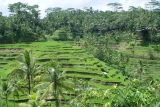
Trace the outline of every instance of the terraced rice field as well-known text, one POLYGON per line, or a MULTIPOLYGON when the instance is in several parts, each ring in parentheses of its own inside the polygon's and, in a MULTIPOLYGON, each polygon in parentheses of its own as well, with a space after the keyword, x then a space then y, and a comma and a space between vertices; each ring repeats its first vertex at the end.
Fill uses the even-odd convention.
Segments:
MULTIPOLYGON (((133 65, 139 65, 138 61, 141 60, 143 63, 143 70, 144 72, 143 77, 152 77, 156 79, 159 79, 160 73, 160 61, 158 60, 153 60, 138 58, 130 58, 130 64, 133 65)), ((132 70, 134 67, 131 67, 132 70)), ((137 69, 136 67, 135 71, 137 69)))
POLYGON ((32 50, 35 58, 37 62, 37 64, 42 64, 40 65, 47 63, 52 60, 56 60, 57 61, 61 64, 61 68, 60 69, 61 71, 65 70, 67 72, 66 77, 71 78, 75 76, 80 79, 83 79, 88 81, 89 85, 97 88, 106 89, 109 83, 110 84, 115 84, 113 83, 125 85, 127 83, 125 80, 126 77, 119 73, 114 69, 108 66, 103 62, 102 62, 95 58, 90 54, 86 52, 78 46, 74 46, 60 42, 33 42, 35 43, 25 44, 0 44, 0 75, 4 78, 6 78, 6 76, 13 68, 17 66, 18 62, 16 60, 19 55, 25 50, 32 50), (106 77, 103 76, 103 72, 104 72, 108 73, 106 77))
POLYGON ((125 46, 123 50, 119 50, 130 57, 130 61, 128 67, 130 67, 128 71, 135 72, 136 72, 139 66, 139 63, 137 63, 141 60, 143 64, 143 70, 144 72, 143 77, 151 77, 157 79, 159 79, 160 73, 160 53, 155 51, 152 47, 153 46, 148 47, 136 46, 134 48, 134 54, 133 56, 132 49, 130 49, 126 47, 125 46), (153 55, 153 59, 150 59, 149 53, 149 49, 153 55))

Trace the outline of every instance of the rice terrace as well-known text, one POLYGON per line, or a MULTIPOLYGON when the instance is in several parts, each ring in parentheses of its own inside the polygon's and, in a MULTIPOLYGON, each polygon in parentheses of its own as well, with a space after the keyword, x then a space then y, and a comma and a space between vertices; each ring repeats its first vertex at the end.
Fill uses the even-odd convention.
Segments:
POLYGON ((73 46, 69 44, 67 44, 56 42, 52 41, 54 42, 40 42, 28 44, 15 44, 17 45, 12 44, 4 45, 0 45, 1 52, 0 56, 1 60, 1 71, 6 71, 4 72, 0 72, 4 79, 8 73, 12 70, 14 66, 18 66, 16 60, 19 54, 20 55, 23 51, 23 50, 27 49, 31 50, 34 54, 34 56, 37 61, 37 65, 40 64, 44 64, 47 62, 54 60, 58 61, 62 66, 62 68, 60 68, 61 71, 66 70, 67 72, 67 77, 74 77, 75 74, 78 78, 94 81, 89 83, 98 88, 101 84, 105 89, 105 84, 114 83, 121 84, 125 84, 124 79, 126 78, 120 73, 116 73, 116 70, 109 68, 111 67, 106 66, 104 62, 102 62, 96 58, 94 58, 94 56, 86 52, 82 49, 76 46, 73 46), (108 78, 105 78, 102 76, 103 72, 107 72, 108 78), (109 71, 113 70, 112 71, 112 72, 109 71), (97 84, 97 83, 101 83, 99 84, 97 84), (10 61, 15 61, 13 62, 10 61))
POLYGON ((105 89, 108 87, 107 84, 118 84, 123 85, 128 84, 124 81, 126 77, 119 73, 114 69, 112 69, 103 62, 99 60, 92 55, 84 51, 84 50, 77 46, 72 46, 71 44, 67 44, 54 41, 50 42, 37 42, 26 44, 1 44, 0 47, 1 54, 0 55, 1 63, 0 70, 6 72, 0 72, 0 74, 2 77, 2 79, 5 79, 7 75, 14 67, 18 66, 18 64, 16 60, 19 54, 20 55, 24 50, 28 50, 32 51, 36 60, 37 65, 45 64, 46 63, 50 61, 54 60, 58 61, 61 66, 60 71, 64 71, 65 70, 67 72, 66 77, 69 78, 74 78, 75 76, 79 79, 87 80, 88 84, 94 87, 101 89, 105 89), (103 73, 104 72, 108 73, 107 74, 107 78, 104 78, 103 73))
POLYGON ((124 10, 121 3, 108 3, 106 6, 112 10, 97 10, 92 7, 86 7, 83 9, 77 9, 73 8, 63 9, 60 7, 50 7, 45 10, 46 15, 44 17, 40 17, 39 5, 31 5, 19 2, 7 5, 10 13, 12 13, 8 16, 4 16, 1 12, 0 17, 0 107, 160 107, 160 26, 159 19, 160 11, 160 2, 156 0, 152 0, 145 4, 145 8, 130 6, 128 10, 124 10))

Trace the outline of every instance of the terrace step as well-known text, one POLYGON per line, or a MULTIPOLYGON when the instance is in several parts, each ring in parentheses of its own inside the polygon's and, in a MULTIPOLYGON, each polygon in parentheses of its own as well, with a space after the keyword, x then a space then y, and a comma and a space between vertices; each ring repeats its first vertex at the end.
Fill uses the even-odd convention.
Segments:
POLYGON ((89 75, 75 74, 77 75, 73 74, 67 74, 65 75, 69 78, 76 76, 76 77, 81 79, 85 79, 89 81, 94 79, 95 80, 101 82, 101 81, 107 83, 105 84, 110 83, 120 83, 121 81, 116 80, 118 79, 112 78, 107 78, 96 76, 89 75))
POLYGON ((98 75, 102 75, 102 71, 99 69, 94 70, 90 69, 78 68, 60 68, 60 71, 73 72, 77 73, 76 72, 89 73, 93 73, 98 75))

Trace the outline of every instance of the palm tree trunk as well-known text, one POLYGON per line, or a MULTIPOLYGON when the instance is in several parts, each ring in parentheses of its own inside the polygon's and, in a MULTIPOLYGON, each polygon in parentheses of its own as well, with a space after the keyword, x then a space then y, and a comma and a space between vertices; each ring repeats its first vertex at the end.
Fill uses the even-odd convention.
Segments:
MULTIPOLYGON (((56 107, 59 107, 59 103, 58 98, 55 98, 56 103, 56 107)), ((56 97, 57 97, 57 96, 56 95, 56 97)))
POLYGON ((57 82, 57 77, 55 73, 54 77, 55 75, 54 81, 54 85, 55 95, 55 99, 56 107, 59 107, 59 102, 57 90, 58 87, 57 82))
POLYGON ((28 74, 28 90, 30 95, 31 85, 30 87, 31 82, 30 78, 30 74, 28 74))
POLYGON ((8 107, 8 95, 6 95, 6 106, 8 107))
POLYGON ((55 90, 55 99, 56 107, 59 107, 59 102, 58 97, 57 93, 58 95, 57 91, 57 87, 55 82, 55 87, 56 85, 55 90))

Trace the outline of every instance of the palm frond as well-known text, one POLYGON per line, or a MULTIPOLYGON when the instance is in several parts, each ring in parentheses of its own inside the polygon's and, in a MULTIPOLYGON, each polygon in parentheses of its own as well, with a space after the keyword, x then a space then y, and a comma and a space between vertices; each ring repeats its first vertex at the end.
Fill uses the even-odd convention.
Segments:
POLYGON ((52 81, 51 80, 51 79, 47 74, 43 74, 42 76, 41 74, 41 81, 46 82, 52 81))
POLYGON ((7 77, 16 76, 14 75, 21 76, 25 74, 25 71, 21 69, 13 69, 9 74, 8 72, 7 77))
POLYGON ((47 89, 40 99, 42 100, 43 99, 52 91, 53 87, 53 83, 51 83, 47 88, 47 89))
POLYGON ((67 91, 74 92, 74 89, 71 87, 74 87, 74 84, 67 82, 64 83, 64 82, 60 84, 59 85, 59 86, 67 90, 67 91))
POLYGON ((37 84, 34 88, 34 89, 41 90, 41 89, 45 89, 52 83, 48 82, 43 82, 39 84, 37 84))
POLYGON ((62 99, 63 97, 65 100, 65 98, 61 90, 59 88, 59 93, 61 97, 62 95, 62 99))
POLYGON ((59 75, 62 76, 64 77, 66 73, 66 71, 64 71, 59 75))
POLYGON ((19 94, 18 90, 14 89, 13 90, 12 94, 13 92, 13 96, 16 96, 19 100, 19 94))
POLYGON ((30 53, 31 51, 24 50, 26 51, 23 53, 24 60, 27 66, 29 67, 30 65, 30 53))

